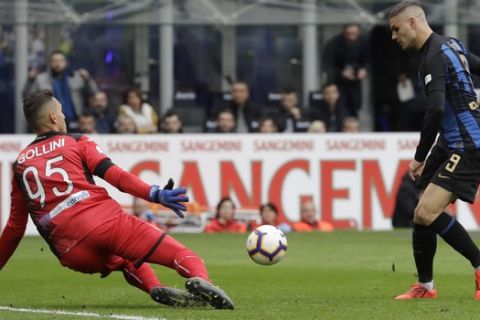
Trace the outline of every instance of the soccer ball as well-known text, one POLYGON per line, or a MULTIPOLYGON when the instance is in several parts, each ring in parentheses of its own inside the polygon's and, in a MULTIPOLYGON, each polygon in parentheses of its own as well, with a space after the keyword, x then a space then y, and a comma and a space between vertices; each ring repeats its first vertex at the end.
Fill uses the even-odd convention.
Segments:
POLYGON ((262 225, 254 230, 248 237, 246 245, 248 254, 254 262, 263 265, 271 265, 280 261, 285 255, 287 248, 287 240, 283 232, 271 225, 262 225))

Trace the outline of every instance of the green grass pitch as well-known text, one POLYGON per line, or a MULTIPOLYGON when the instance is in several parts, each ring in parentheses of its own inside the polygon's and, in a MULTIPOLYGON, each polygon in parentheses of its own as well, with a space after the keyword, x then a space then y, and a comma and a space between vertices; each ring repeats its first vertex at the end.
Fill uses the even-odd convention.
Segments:
MULTIPOLYGON (((260 266, 252 262, 245 252, 246 235, 175 235, 176 238, 201 255, 207 263, 211 278, 229 293, 236 305, 235 311, 214 310, 209 308, 189 309, 173 309, 154 303, 149 296, 127 284, 120 273, 115 273, 105 279, 100 279, 98 275, 84 275, 61 267, 42 239, 34 237, 25 238, 7 266, 0 273, 0 306, 7 306, 80 312, 92 312, 104 315, 115 314, 172 319, 391 319, 477 319, 480 303, 473 300, 474 287, 473 272, 468 262, 440 240, 435 263, 436 283, 440 298, 432 301, 394 301, 391 297, 405 290, 415 281, 414 268, 410 245, 410 231, 388 232, 337 232, 326 234, 288 234, 288 250, 284 260, 273 266, 260 266)), ((0 310, 0 319, 86 319, 78 316, 32 314, 0 310)), ((167 284, 183 288, 184 280, 173 271, 156 265, 155 269, 161 281, 167 284)), ((480 239, 480 234, 473 234, 476 240, 480 239)))

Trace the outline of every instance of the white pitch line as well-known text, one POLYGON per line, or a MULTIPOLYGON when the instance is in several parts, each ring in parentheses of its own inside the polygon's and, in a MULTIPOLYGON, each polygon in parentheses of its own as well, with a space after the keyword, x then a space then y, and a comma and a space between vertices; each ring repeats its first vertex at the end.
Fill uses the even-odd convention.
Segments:
POLYGON ((149 317, 135 316, 119 314, 108 314, 110 315, 88 312, 79 312, 59 310, 38 309, 24 308, 16 308, 8 306, 0 306, 0 310, 12 311, 13 312, 33 313, 48 314, 65 315, 82 317, 99 318, 121 319, 124 320, 165 320, 165 318, 153 318, 149 317))

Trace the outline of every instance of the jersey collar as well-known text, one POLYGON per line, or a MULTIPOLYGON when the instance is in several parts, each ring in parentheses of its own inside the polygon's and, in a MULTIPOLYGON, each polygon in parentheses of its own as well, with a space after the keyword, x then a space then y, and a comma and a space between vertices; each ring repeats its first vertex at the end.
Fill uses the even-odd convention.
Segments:
POLYGON ((59 135, 63 134, 57 131, 48 131, 38 135, 33 142, 29 144, 31 145, 40 142, 52 137, 52 136, 59 135))
POLYGON ((435 37, 436 33, 434 32, 432 32, 420 49, 420 53, 422 53, 429 47, 432 40, 435 37))

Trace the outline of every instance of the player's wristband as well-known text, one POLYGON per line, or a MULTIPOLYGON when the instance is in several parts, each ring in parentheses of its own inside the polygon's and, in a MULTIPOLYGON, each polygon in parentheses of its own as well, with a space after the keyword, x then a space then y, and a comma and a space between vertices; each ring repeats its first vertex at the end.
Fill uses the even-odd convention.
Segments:
POLYGON ((157 195, 158 195, 158 191, 160 188, 160 186, 156 185, 152 185, 152 186, 149 192, 149 199, 153 202, 158 202, 157 195))

